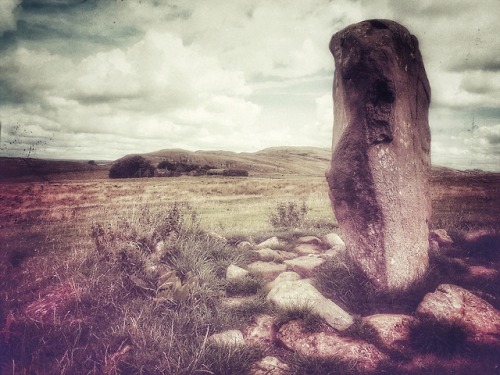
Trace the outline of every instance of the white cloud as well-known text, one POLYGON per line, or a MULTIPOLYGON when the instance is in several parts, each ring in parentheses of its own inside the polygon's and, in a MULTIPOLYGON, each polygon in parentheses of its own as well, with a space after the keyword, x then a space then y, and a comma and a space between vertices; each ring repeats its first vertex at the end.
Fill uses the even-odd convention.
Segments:
POLYGON ((2 0, 0 3, 0 36, 4 32, 14 30, 16 29, 16 9, 20 4, 22 0, 2 0))

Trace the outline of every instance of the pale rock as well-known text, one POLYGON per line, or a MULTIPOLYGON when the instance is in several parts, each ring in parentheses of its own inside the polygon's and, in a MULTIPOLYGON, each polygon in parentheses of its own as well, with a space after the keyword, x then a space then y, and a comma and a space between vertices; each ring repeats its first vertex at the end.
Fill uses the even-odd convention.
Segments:
POLYGON ((253 323, 246 327, 243 333, 244 335, 245 341, 253 344, 257 344, 270 345, 274 344, 276 337, 276 333, 274 325, 276 319, 271 316, 262 314, 255 317, 253 323))
POLYGON ((283 243, 276 237, 272 237, 258 244, 257 247, 259 249, 269 248, 274 249, 279 249, 283 247, 283 243))
POLYGON ((241 241, 243 242, 239 242, 236 247, 237 247, 237 249, 244 251, 252 250, 254 247, 255 246, 251 243, 247 241, 241 241))
POLYGON ((447 230, 441 229, 435 229, 430 232, 430 239, 435 241, 441 246, 449 246, 449 245, 453 244, 453 241, 446 231, 447 230))
POLYGON ((285 264, 281 264, 273 262, 256 261, 248 265, 247 268, 250 274, 259 276, 268 281, 275 279, 279 274, 286 271, 287 267, 285 264))
POLYGON ((237 346, 245 344, 244 338, 242 332, 238 330, 229 330, 219 333, 215 334, 209 337, 209 341, 217 345, 233 345, 237 346))
POLYGON ((272 356, 268 356, 255 363, 251 370, 250 375, 285 375, 289 374, 289 369, 290 369, 288 365, 277 358, 272 356))
POLYGON ((229 308, 236 308, 246 304, 251 303, 256 300, 257 297, 255 295, 251 295, 249 296, 227 297, 222 298, 221 302, 222 306, 229 308))
POLYGON ((302 256, 283 262, 287 265, 288 269, 298 273, 303 277, 310 277, 314 274, 314 270, 318 267, 325 262, 325 259, 319 257, 309 256, 302 256))
POLYGON ((260 260, 265 261, 272 261, 281 262, 284 260, 281 254, 277 250, 273 250, 269 248, 263 248, 265 249, 255 250, 255 253, 258 254, 260 260))
POLYGON ((274 250, 280 255, 281 259, 286 260, 293 259, 297 257, 298 255, 295 253, 290 251, 278 250, 274 250))
POLYGON ((229 280, 239 280, 244 278, 248 276, 250 272, 238 266, 232 264, 230 265, 229 265, 226 271, 226 279, 229 280))
POLYGON ((303 243, 295 246, 293 251, 298 254, 300 255, 319 254, 321 253, 321 249, 318 245, 312 244, 303 243))
POLYGON ((305 236, 298 238, 296 242, 300 244, 304 244, 317 245, 321 245, 321 241, 318 237, 314 236, 305 236))
POLYGON ((416 316, 420 318, 432 319, 440 323, 457 324, 465 328, 467 332, 467 340, 472 343, 482 345, 493 345, 500 346, 500 312, 488 303, 470 292, 460 287, 449 284, 442 284, 432 293, 428 293, 418 307, 416 311, 416 316))
POLYGON ((364 341, 340 336, 332 332, 308 332, 304 327, 302 321, 291 321, 280 328, 277 334, 277 339, 288 349, 309 357, 332 358, 337 358, 353 365, 357 371, 367 372, 374 371, 381 362, 389 358, 373 345, 364 341))
POLYGON ((264 292, 268 292, 277 285, 284 282, 291 281, 296 281, 302 279, 302 278, 298 273, 291 271, 286 271, 277 276, 274 280, 267 283, 264 287, 264 292))
POLYGON ((413 317, 401 314, 376 314, 362 318, 362 326, 363 328, 367 327, 374 331, 377 335, 378 344, 382 346, 385 349, 401 352, 405 352, 410 346, 410 331, 412 323, 416 321, 413 317))
POLYGON ((280 308, 284 309, 289 308, 294 308, 305 307, 310 308, 313 313, 321 317, 328 324, 332 327, 338 330, 344 330, 353 324, 353 317, 332 301, 323 296, 311 283, 310 280, 304 279, 302 280, 280 282, 271 289, 266 298, 280 308))
POLYGON ((322 238, 322 241, 329 249, 338 251, 340 252, 345 251, 346 247, 345 243, 339 235, 335 233, 329 233, 322 238))

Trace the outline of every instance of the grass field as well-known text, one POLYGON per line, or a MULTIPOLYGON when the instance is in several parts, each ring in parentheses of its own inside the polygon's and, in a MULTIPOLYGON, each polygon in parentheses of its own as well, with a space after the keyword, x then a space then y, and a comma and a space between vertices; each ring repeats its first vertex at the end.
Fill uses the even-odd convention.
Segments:
MULTIPOLYGON (((291 202, 309 207, 308 213, 299 230, 303 233, 318 235, 338 230, 330 206, 325 178, 321 176, 263 175, 246 178, 222 177, 190 177, 111 180, 87 171, 80 174, 73 172, 60 175, 50 182, 25 180, 0 184, 0 301, 0 342, 11 345, 4 349, 2 374, 99 373, 161 373, 154 368, 171 366, 168 373, 228 373, 238 361, 252 360, 262 355, 259 351, 242 353, 216 352, 204 344, 203 337, 223 328, 232 328, 238 315, 233 312, 213 310, 214 302, 225 288, 218 277, 228 263, 245 262, 244 257, 212 239, 197 238, 197 233, 213 232, 229 239, 259 241, 276 234, 286 236, 291 234, 271 227, 270 217, 277 204, 291 202), (145 304, 145 296, 130 286, 131 274, 152 282, 156 279, 145 271, 149 257, 144 254, 145 244, 155 236, 152 229, 160 221, 172 214, 172 206, 181 209, 183 223, 196 228, 196 233, 179 229, 179 239, 175 243, 181 253, 161 259, 176 271, 184 284, 191 272, 204 276, 206 283, 192 286, 191 296, 198 296, 196 314, 179 303, 175 308, 145 304), (72 323, 61 332, 60 322, 16 321, 16 317, 35 301, 43 301, 42 295, 54 285, 64 299, 80 292, 77 304, 69 308, 67 317, 72 323), (128 360, 126 369, 109 368, 109 353, 119 353, 129 347, 130 339, 135 344, 134 359, 128 360), (172 355, 191 361, 175 363, 146 355, 151 351, 174 351, 172 355), (182 322, 187 316, 190 320, 176 327, 164 327, 165 321, 182 322), (193 337, 182 337, 183 324, 188 324, 193 337), (209 357, 219 359, 204 372, 209 357), (183 338, 173 350, 173 336, 183 338), (135 249, 123 250, 131 241, 137 245, 135 249), (94 230, 99 223, 103 229, 100 235, 94 230), (170 329, 171 335, 161 336, 165 329, 170 329), (54 340, 65 344, 51 346, 54 340), (213 370, 224 365, 226 370, 213 370), (194 354, 188 347, 198 348, 194 354)), ((499 234, 500 176, 493 174, 441 173, 434 175, 432 182, 433 226, 446 228, 455 238, 480 228, 499 234)), ((160 235, 168 239, 173 228, 167 228, 160 235)), ((253 307, 257 311, 268 308, 264 305, 253 307)))

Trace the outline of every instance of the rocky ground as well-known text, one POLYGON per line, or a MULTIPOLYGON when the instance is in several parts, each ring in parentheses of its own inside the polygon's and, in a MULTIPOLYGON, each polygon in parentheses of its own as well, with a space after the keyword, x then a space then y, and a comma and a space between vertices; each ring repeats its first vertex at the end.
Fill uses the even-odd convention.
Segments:
MULTIPOLYGON (((268 282, 260 292, 265 294, 266 300, 283 309, 309 309, 312 315, 321 318, 319 323, 313 326, 302 318, 280 323, 275 315, 258 315, 242 329, 223 332, 212 336, 212 342, 228 345, 260 344, 269 348, 270 355, 255 364, 253 374, 289 374, 291 370, 286 353, 294 353, 328 363, 332 366, 330 372, 327 365, 322 373, 336 373, 335 364, 346 367, 345 373, 364 374, 457 374, 468 373, 472 370, 477 374, 494 374, 500 372, 500 314, 496 297, 475 287, 468 291, 463 285, 486 286, 491 290, 500 277, 495 263, 483 264, 476 258, 457 250, 451 239, 443 229, 431 232, 431 253, 443 263, 445 259, 449 264, 461 267, 459 277, 450 278, 463 286, 450 283, 441 283, 423 297, 415 310, 411 311, 375 313, 364 316, 354 314, 325 296, 317 285, 316 272, 327 261, 344 255, 345 245, 340 237, 333 233, 321 238, 306 235, 287 244, 275 237, 258 244, 242 242, 239 247, 255 254, 258 260, 243 268, 232 265, 227 268, 226 277, 229 282, 257 276, 268 282)), ((260 296, 227 297, 225 303, 235 306, 246 303, 260 296)), ((471 234, 471 242, 477 241, 484 233, 471 234)))

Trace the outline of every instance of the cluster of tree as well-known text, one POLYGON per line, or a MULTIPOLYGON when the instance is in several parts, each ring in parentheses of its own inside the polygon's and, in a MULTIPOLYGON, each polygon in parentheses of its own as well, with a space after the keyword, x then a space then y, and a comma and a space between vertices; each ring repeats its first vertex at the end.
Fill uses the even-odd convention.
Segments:
POLYGON ((143 157, 138 155, 123 158, 113 163, 109 171, 109 178, 131 178, 150 177, 154 176, 155 169, 150 162, 143 157))
POLYGON ((209 170, 215 168, 215 167, 207 165, 201 166, 194 164, 190 164, 182 162, 173 162, 165 160, 158 164, 157 168, 161 170, 162 169, 179 174, 194 172, 197 174, 205 174, 209 170))
POLYGON ((196 176, 211 175, 234 176, 248 176, 248 171, 240 169, 217 169, 208 165, 201 166, 194 164, 190 164, 182 162, 171 162, 167 160, 160 162, 156 168, 147 160, 143 156, 136 155, 123 158, 113 163, 109 171, 109 178, 132 178, 151 177, 155 176, 160 177, 175 177, 187 174, 196 176))

